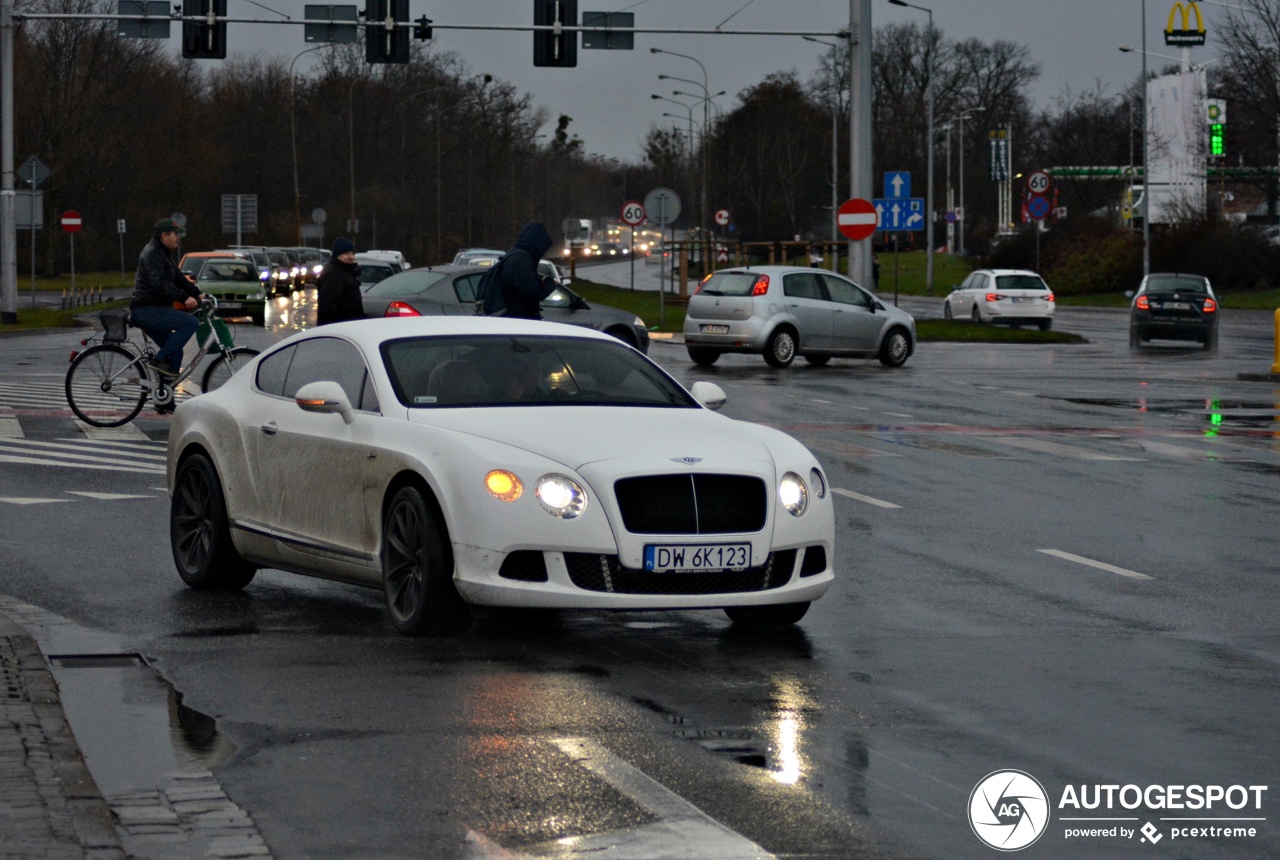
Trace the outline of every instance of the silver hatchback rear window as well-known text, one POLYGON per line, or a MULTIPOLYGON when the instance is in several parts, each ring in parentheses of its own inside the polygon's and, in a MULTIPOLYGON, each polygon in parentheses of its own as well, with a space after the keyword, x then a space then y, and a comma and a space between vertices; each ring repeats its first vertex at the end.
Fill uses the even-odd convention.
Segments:
POLYGON ((757 273, 745 272, 724 272, 714 274, 704 284, 699 292, 705 294, 727 296, 750 296, 759 277, 757 273))

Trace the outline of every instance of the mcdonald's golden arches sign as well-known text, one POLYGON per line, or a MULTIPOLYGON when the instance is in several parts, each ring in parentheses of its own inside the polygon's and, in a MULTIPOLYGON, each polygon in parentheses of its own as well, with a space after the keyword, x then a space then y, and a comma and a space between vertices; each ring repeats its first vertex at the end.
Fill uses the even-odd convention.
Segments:
POLYGON ((1197 2, 1182 2, 1178 0, 1171 8, 1166 28, 1164 32, 1166 45, 1179 47, 1200 46, 1205 44, 1206 34, 1202 16, 1197 2))

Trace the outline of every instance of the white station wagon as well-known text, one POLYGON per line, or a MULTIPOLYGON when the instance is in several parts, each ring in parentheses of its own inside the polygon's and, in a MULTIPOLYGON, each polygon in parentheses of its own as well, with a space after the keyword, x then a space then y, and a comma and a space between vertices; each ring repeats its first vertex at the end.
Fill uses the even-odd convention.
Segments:
POLYGON ((976 323, 1035 324, 1043 331, 1051 330, 1055 305, 1054 295, 1039 275, 1033 271, 1005 269, 983 269, 974 271, 944 299, 944 318, 949 319, 970 319, 976 323))

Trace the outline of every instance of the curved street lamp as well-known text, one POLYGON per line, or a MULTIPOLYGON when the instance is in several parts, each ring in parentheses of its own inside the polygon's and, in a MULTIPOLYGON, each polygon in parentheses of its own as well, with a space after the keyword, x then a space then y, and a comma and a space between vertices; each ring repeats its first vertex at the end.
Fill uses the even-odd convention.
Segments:
MULTIPOLYGON (((701 158, 701 196, 700 221, 700 236, 705 239, 707 235, 707 214, 708 210, 707 191, 707 157, 705 136, 708 123, 710 98, 706 97, 703 102, 704 117, 702 126, 703 130, 703 136, 701 158)), ((704 94, 709 92, 708 74, 705 65, 695 57, 651 46, 650 53, 655 54, 665 54, 678 57, 692 61, 698 65, 703 75, 702 87, 704 94)))
MULTIPOLYGON (((926 238, 927 247, 926 260, 926 291, 932 294, 934 283, 934 205, 933 201, 934 139, 934 104, 935 54, 931 45, 925 44, 928 52, 926 73, 927 137, 927 165, 926 238)), ((887 0, 892 5, 910 8, 925 12, 928 16, 927 42, 932 39, 933 29, 933 15, 931 9, 901 0, 887 0)), ((961 249, 964 245, 962 225, 961 230, 961 249)), ((962 202, 961 222, 963 226, 963 204, 962 202)), ((961 140, 961 152, 963 152, 963 140, 961 140)), ((963 174, 961 180, 963 189, 963 174)))

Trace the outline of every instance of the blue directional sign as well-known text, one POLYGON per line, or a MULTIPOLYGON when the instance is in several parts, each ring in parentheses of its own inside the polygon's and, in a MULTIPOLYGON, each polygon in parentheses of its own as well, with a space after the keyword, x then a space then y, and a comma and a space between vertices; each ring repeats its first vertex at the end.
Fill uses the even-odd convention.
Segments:
POLYGON ((919 231, 925 229, 925 202, 923 198, 890 199, 873 199, 873 205, 879 216, 878 231, 919 231))
POLYGON ((886 171, 884 175, 884 197, 890 200, 904 200, 911 197, 911 173, 906 171, 886 171))

